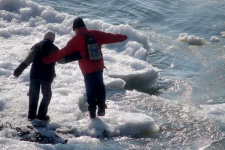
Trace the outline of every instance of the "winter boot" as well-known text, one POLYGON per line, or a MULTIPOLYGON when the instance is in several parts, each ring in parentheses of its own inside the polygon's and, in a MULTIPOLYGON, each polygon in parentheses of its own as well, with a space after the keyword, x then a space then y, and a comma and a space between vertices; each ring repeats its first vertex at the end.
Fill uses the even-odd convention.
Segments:
POLYGON ((95 108, 91 107, 88 108, 89 112, 90 119, 92 119, 96 118, 96 106, 95 108))
POLYGON ((47 115, 45 116, 37 116, 37 119, 45 121, 49 121, 50 119, 51 118, 47 115))
POLYGON ((28 121, 32 121, 32 120, 36 119, 36 115, 31 115, 33 116, 29 115, 28 116, 28 121))
POLYGON ((106 104, 105 106, 99 106, 98 109, 98 116, 105 116, 105 109, 107 108, 106 104))

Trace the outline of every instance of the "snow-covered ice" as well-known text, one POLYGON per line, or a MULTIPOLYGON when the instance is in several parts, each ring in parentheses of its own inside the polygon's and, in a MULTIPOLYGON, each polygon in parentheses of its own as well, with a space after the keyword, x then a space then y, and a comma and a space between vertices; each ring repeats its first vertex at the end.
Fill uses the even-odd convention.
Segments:
MULTIPOLYGON (((56 39, 55 44, 60 48, 66 45, 67 41, 75 34, 72 30, 72 21, 76 17, 65 13, 60 13, 48 6, 42 6, 30 1, 22 0, 0 0, 0 39, 1 43, 0 48, 0 121, 0 147, 4 149, 77 149, 122 149, 116 145, 102 145, 99 137, 109 136, 114 137, 118 136, 137 137, 147 137, 159 132, 159 128, 150 114, 128 112, 119 110, 124 107, 115 101, 107 99, 108 108, 106 111, 106 116, 92 120, 87 116, 87 105, 85 99, 85 91, 83 78, 77 62, 73 62, 65 65, 59 64, 56 65, 56 77, 52 86, 53 96, 49 108, 50 122, 46 124, 41 123, 36 120, 32 122, 27 121, 28 101, 27 95, 29 86, 29 66, 18 79, 12 75, 14 70, 24 59, 32 46, 43 38, 44 33, 48 30, 53 30, 56 34, 56 39), (37 141, 36 137, 40 137, 43 141, 37 141), (68 145, 64 145, 65 141, 68 145), (54 143, 55 145, 47 144, 54 143), (28 142, 29 140, 34 142, 28 142)), ((146 53, 152 47, 147 36, 133 29, 128 25, 120 25, 116 26, 99 20, 95 20, 83 19, 89 29, 96 29, 108 32, 125 34, 129 37, 127 41, 119 43, 102 46, 103 53, 106 69, 104 72, 104 80, 108 95, 113 91, 119 93, 126 93, 127 88, 136 90, 147 89, 156 83, 159 75, 158 70, 146 62, 146 53)))

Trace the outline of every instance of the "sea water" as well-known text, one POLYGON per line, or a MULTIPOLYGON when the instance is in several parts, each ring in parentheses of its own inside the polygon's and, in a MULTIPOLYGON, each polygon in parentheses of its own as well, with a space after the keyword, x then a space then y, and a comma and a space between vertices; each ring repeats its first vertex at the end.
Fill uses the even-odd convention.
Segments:
POLYGON ((224 117, 225 113, 225 99, 224 74, 225 42, 224 38, 225 28, 224 18, 225 2, 221 0, 154 0, 150 1, 136 0, 120 0, 101 1, 91 0, 87 1, 51 0, 46 1, 36 0, 31 1, 21 0, 0 0, 0 86, 0 149, 70 149, 172 149, 204 149, 209 150, 213 149, 220 150, 225 149, 224 141, 225 123, 224 117), (27 116, 29 80, 29 66, 18 79, 12 76, 13 71, 26 56, 33 44, 40 41, 47 30, 53 30, 56 34, 55 44, 60 48, 64 47, 69 39, 73 36, 72 25, 73 19, 78 16, 84 18, 87 28, 101 30, 106 32, 126 34, 129 38, 124 42, 103 46, 104 63, 107 68, 104 72, 104 80, 107 92, 107 105, 106 116, 90 120, 87 114, 87 107, 83 77, 77 62, 64 65, 56 65, 56 77, 52 85, 53 95, 49 110, 51 121, 44 127, 37 127, 35 131, 29 128, 30 124, 38 125, 42 124, 37 120, 30 122, 26 121, 27 116), (36 131, 48 141, 43 144, 39 142, 30 142, 20 139, 35 139, 36 131))

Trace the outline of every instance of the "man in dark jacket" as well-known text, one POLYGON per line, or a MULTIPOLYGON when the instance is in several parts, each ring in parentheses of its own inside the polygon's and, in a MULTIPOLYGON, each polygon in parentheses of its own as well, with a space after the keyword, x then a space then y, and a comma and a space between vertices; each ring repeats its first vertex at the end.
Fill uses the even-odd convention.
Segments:
MULTIPOLYGON (((36 118, 42 120, 48 121, 50 118, 47 114, 49 104, 52 96, 51 85, 52 82, 55 76, 55 63, 48 64, 44 64, 42 60, 45 57, 54 52, 59 50, 58 47, 53 44, 53 43, 55 39, 55 35, 56 34, 51 31, 47 31, 44 36, 44 39, 38 43, 33 46, 29 54, 23 62, 16 68, 14 72, 14 76, 19 77, 26 68, 32 63, 32 66, 30 72, 30 77, 29 98, 29 103, 28 120, 32 120, 36 118), (38 113, 37 115, 37 111, 39 96, 40 90, 40 88, 43 95, 43 97, 39 107, 38 113)), ((65 63, 73 61, 81 58, 81 57, 79 53, 74 53, 73 55, 69 55, 57 62, 61 63, 65 63)))
POLYGON ((103 57, 101 56, 98 61, 94 61, 87 58, 87 46, 86 41, 87 35, 89 35, 94 38, 94 39, 97 43, 95 47, 93 48, 99 47, 97 48, 100 53, 100 55, 102 55, 101 47, 103 44, 108 44, 125 41, 128 37, 126 35, 118 34, 107 33, 97 30, 87 30, 86 26, 81 18, 75 18, 73 24, 73 30, 75 31, 76 35, 70 39, 70 40, 65 47, 58 51, 51 54, 43 59, 44 63, 49 64, 55 62, 63 57, 67 55, 69 55, 75 52, 80 52, 83 59, 78 60, 80 68, 84 76, 85 83, 87 96, 87 101, 89 105, 88 110, 89 110, 90 118, 95 118, 96 116, 96 106, 98 106, 98 116, 104 116, 105 114, 105 110, 106 106, 105 101, 106 97, 105 90, 105 86, 103 80, 103 72, 104 66, 103 57))
POLYGON ((45 35, 43 40, 33 46, 29 54, 23 62, 18 66, 14 72, 14 76, 19 77, 26 68, 32 63, 32 66, 30 72, 30 77, 29 98, 29 103, 28 120, 32 120, 36 118, 42 120, 48 121, 49 120, 49 116, 47 116, 48 106, 52 97, 51 84, 55 75, 55 63, 52 63, 47 65, 42 62, 42 59, 46 56, 54 52, 59 50, 58 47, 53 44, 53 43, 55 39, 55 33, 48 31, 45 35), (38 112, 36 116, 37 110, 39 97, 40 89, 41 89, 43 96, 38 112))

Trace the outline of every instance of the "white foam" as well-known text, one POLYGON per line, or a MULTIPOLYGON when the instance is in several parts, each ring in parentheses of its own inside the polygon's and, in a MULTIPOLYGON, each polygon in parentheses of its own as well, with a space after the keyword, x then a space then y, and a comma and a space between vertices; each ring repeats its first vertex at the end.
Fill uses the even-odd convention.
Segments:
POLYGON ((206 39, 199 37, 194 36, 196 35, 190 35, 187 33, 181 33, 178 38, 179 41, 189 43, 187 44, 194 45, 208 45, 209 43, 209 42, 205 40, 206 39))

